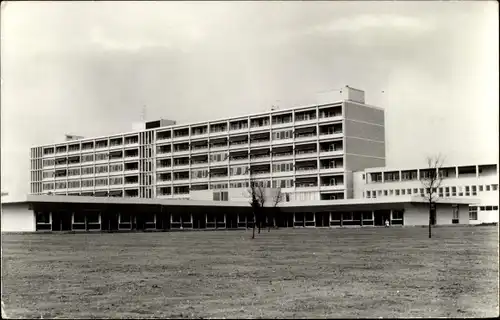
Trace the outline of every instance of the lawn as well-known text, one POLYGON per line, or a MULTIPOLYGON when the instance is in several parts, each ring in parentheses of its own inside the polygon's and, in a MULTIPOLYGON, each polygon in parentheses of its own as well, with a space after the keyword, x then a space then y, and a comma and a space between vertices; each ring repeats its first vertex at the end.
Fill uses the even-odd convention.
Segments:
POLYGON ((427 239, 427 229, 414 227, 394 228, 294 229, 265 231, 252 241, 250 231, 241 231, 93 234, 40 234, 2 235, 2 296, 9 317, 48 318, 223 318, 236 318, 415 317, 490 317, 498 315, 498 227, 435 227, 433 239, 427 239))

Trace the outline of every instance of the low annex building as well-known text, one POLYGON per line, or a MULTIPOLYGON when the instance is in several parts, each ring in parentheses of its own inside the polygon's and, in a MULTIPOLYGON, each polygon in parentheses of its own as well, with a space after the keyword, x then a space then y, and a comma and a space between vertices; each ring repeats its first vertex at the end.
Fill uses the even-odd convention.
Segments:
MULTIPOLYGON (((2 204, 2 232, 61 231, 109 231, 205 229, 235 229, 252 227, 253 220, 251 208, 248 202, 240 201, 217 201, 154 199, 103 198, 92 197, 29 195, 26 200, 2 204)), ((426 225, 428 221, 428 204, 423 197, 408 197, 394 199, 353 199, 322 201, 310 201, 306 204, 294 202, 279 203, 279 211, 275 216, 277 226, 282 228, 291 227, 349 227, 384 226, 386 219, 391 225, 410 226, 426 225)), ((457 199, 441 199, 436 204, 437 215, 434 225, 469 224, 469 214, 468 207, 471 200, 457 199)))

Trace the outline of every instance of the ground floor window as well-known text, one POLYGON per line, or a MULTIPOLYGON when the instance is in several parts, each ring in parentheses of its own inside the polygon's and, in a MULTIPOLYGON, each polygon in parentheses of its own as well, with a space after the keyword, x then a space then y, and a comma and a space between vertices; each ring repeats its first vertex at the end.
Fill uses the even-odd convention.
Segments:
POLYGON ((36 215, 36 230, 41 231, 48 231, 52 230, 52 224, 51 213, 49 212, 37 212, 36 215))
POLYGON ((403 223, 403 211, 398 210, 394 210, 393 212, 392 210, 392 219, 391 224, 396 225, 402 225, 403 223))
POLYGON ((478 220, 477 207, 475 206, 470 206, 469 209, 469 220, 478 220))
POLYGON ((453 213, 452 224, 458 224, 459 222, 459 206, 457 205, 453 205, 452 208, 453 209, 453 213))
POLYGON ((86 213, 87 227, 88 230, 100 230, 101 228, 101 224, 100 226, 101 220, 100 213, 98 212, 92 212, 92 211, 86 213))
POLYGON ((39 224, 50 224, 51 222, 50 212, 37 212, 36 217, 36 223, 39 224))

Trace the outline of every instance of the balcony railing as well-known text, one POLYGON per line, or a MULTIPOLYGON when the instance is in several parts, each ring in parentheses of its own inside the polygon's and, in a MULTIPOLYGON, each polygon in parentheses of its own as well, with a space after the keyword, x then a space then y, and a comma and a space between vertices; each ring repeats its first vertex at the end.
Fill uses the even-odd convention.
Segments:
POLYGON ((279 153, 273 154, 273 158, 275 157, 277 158, 282 157, 293 156, 293 153, 291 152, 287 152, 289 153, 279 153))
POLYGON ((315 167, 310 167, 302 168, 298 167, 300 168, 296 168, 296 174, 301 174, 314 173, 318 171, 319 170, 315 167))
POLYGON ((209 162, 207 161, 192 161, 191 164, 194 165, 208 165, 209 162))
POLYGON ((296 183, 296 187, 299 188, 317 188, 318 186, 318 184, 316 183, 296 183))
POLYGON ((343 114, 340 112, 320 112, 319 117, 321 119, 328 118, 339 117, 343 114))

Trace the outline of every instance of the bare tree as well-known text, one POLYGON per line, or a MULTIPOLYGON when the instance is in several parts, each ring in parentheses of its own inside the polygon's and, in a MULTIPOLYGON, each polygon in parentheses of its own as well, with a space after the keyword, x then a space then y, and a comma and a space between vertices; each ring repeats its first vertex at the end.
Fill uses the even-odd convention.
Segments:
POLYGON ((276 220, 275 218, 278 204, 283 200, 283 195, 280 188, 269 189, 262 183, 255 180, 250 170, 250 184, 248 192, 250 196, 250 204, 252 208, 252 213, 254 222, 253 227, 252 239, 255 239, 255 228, 257 227, 259 235, 264 225, 267 224, 269 233, 271 226, 276 227, 276 220), (266 209, 266 204, 272 197, 271 207, 266 209))
POLYGON ((271 226, 276 229, 276 215, 279 209, 277 208, 279 203, 283 201, 284 195, 281 190, 281 187, 277 187, 272 190, 273 193, 272 198, 272 207, 269 211, 267 219, 268 223, 268 232, 270 232, 271 226))
POLYGON ((436 156, 427 157, 428 169, 426 170, 421 170, 420 180, 425 189, 425 195, 424 197, 429 204, 429 222, 428 228, 429 238, 431 238, 431 227, 433 220, 433 210, 436 211, 435 203, 439 197, 438 193, 438 189, 441 185, 444 177, 443 176, 441 168, 442 168, 444 160, 440 154, 436 156))
POLYGON ((253 228, 252 239, 256 238, 255 237, 255 228, 257 224, 259 235, 262 226, 262 222, 264 214, 263 213, 264 209, 263 208, 265 204, 266 200, 264 187, 256 181, 254 179, 251 170, 250 172, 250 184, 248 192, 250 195, 250 204, 252 208, 253 222, 253 228))

